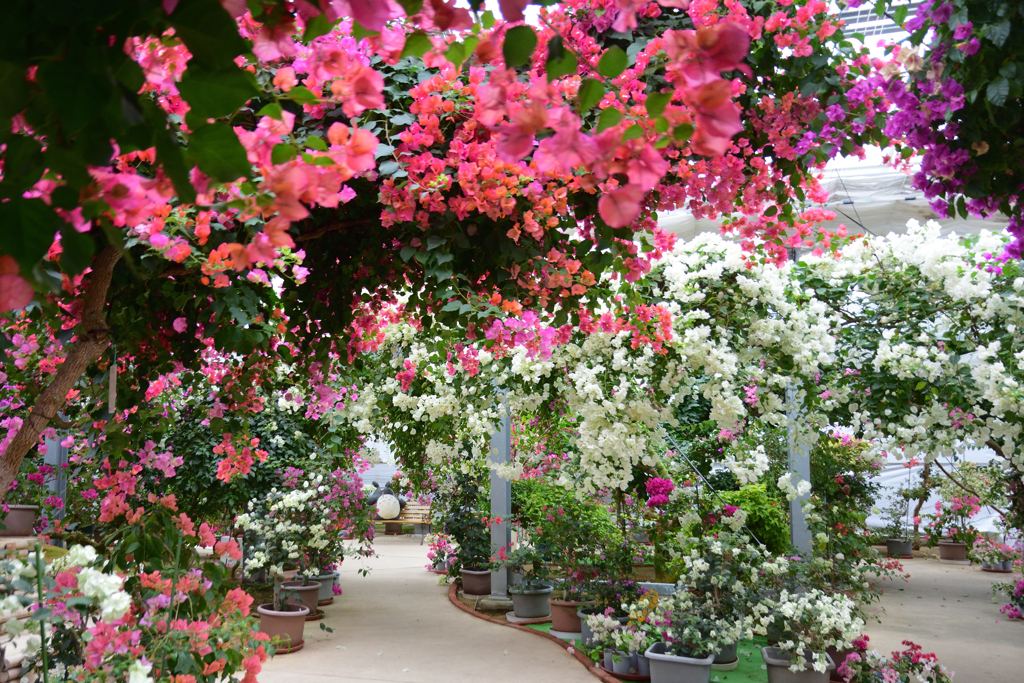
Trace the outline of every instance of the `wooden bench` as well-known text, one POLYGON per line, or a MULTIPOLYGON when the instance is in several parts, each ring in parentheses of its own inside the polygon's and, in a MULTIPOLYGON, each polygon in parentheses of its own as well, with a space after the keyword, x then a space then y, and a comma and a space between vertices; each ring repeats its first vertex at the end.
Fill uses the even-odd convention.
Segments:
POLYGON ((383 520, 386 524, 391 523, 420 525, 426 527, 426 529, 421 536, 421 546, 427 533, 430 533, 430 528, 432 524, 430 505, 425 505, 410 503, 407 504, 398 517, 388 520, 383 520))

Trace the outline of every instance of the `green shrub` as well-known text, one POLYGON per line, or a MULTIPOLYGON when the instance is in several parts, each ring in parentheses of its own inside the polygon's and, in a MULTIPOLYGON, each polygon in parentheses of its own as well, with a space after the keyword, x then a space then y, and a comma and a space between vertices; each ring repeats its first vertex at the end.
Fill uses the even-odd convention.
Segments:
POLYGON ((788 551, 791 546, 788 511, 784 505, 770 496, 764 483, 742 486, 738 491, 726 491, 719 493, 727 503, 741 508, 747 515, 746 526, 770 551, 777 554, 788 551))
POLYGON ((540 525, 546 507, 564 510, 567 515, 573 518, 586 521, 603 535, 612 536, 617 534, 614 517, 606 506, 595 501, 578 499, 572 491, 539 479, 518 480, 512 483, 512 511, 514 521, 526 528, 534 528, 540 525))

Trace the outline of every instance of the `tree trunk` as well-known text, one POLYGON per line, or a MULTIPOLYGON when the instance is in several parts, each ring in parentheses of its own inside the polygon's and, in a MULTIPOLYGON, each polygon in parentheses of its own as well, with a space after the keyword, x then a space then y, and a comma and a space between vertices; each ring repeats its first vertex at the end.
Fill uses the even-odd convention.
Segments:
POLYGON ((88 367, 99 358, 109 345, 109 332, 105 317, 106 300, 114 267, 122 255, 114 246, 107 246, 100 253, 93 264, 90 280, 84 295, 81 323, 83 330, 71 346, 64 361, 48 384, 38 397, 16 435, 0 458, 0 502, 16 477, 23 459, 38 442, 39 437, 65 404, 68 394, 88 367))

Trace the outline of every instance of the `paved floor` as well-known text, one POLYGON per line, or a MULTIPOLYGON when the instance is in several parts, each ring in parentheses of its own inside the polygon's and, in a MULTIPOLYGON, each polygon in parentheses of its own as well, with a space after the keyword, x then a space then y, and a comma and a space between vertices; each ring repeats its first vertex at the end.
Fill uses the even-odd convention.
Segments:
POLYGON ((539 637, 474 618, 450 605, 446 586, 438 585, 438 576, 425 570, 427 545, 420 546, 418 537, 405 536, 395 537, 379 536, 374 543, 378 556, 365 563, 371 572, 365 577, 358 574, 359 563, 349 560, 343 564, 340 582, 345 594, 326 607, 324 623, 335 630, 329 634, 320 630, 316 622, 306 623, 304 650, 270 659, 259 676, 260 683, 353 683, 359 681, 396 681, 404 683, 545 683, 594 683, 594 679, 571 655, 539 637))
POLYGON ((1024 621, 1006 619, 999 611, 1000 604, 992 602, 990 588, 993 582, 1007 579, 1010 575, 982 572, 978 566, 943 565, 934 559, 915 558, 903 562, 911 576, 908 582, 887 582, 881 603, 867 609, 880 618, 882 623, 868 623, 865 629, 874 648, 886 654, 895 649, 905 649, 901 641, 911 640, 937 655, 940 663, 955 672, 955 683, 1019 683, 1024 680, 1024 621))

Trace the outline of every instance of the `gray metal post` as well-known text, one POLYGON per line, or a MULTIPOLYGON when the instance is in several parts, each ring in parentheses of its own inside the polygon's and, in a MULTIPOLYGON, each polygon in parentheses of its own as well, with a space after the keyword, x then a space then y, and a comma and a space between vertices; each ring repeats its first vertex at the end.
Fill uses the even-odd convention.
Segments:
MULTIPOLYGON (((502 522, 491 526, 491 539, 492 557, 502 548, 507 548, 511 542, 511 528, 510 524, 511 508, 511 482, 501 476, 492 468, 490 474, 490 496, 491 518, 501 518, 502 522)), ((511 459, 511 427, 509 415, 505 412, 499 423, 499 429, 491 437, 491 451, 489 459, 492 463, 499 464, 509 463, 511 459)), ((491 599, 508 600, 508 569, 503 567, 491 574, 491 599)))
MULTIPOLYGON (((798 440, 796 421, 798 420, 800 412, 797 406, 796 392, 790 388, 787 392, 787 400, 791 405, 787 430, 788 462, 790 471, 797 475, 800 479, 811 482, 810 451, 807 445, 798 440)), ((812 536, 805 517, 802 502, 809 499, 809 493, 790 501, 791 535, 791 542, 800 554, 810 555, 812 548, 812 536)))

